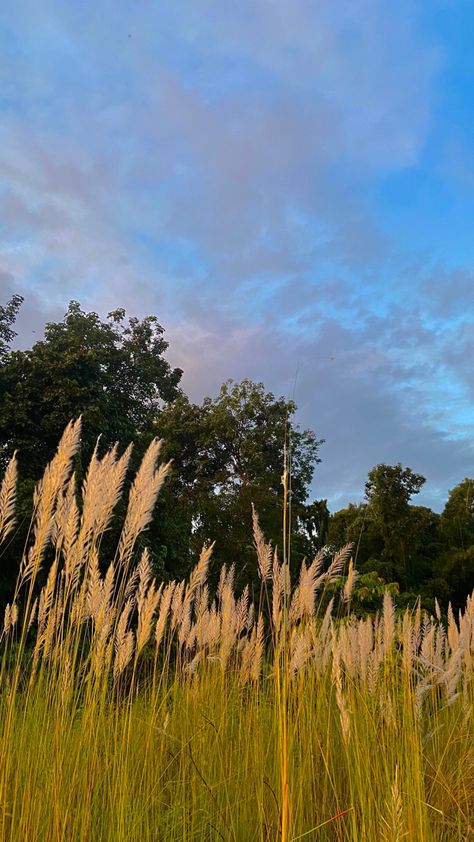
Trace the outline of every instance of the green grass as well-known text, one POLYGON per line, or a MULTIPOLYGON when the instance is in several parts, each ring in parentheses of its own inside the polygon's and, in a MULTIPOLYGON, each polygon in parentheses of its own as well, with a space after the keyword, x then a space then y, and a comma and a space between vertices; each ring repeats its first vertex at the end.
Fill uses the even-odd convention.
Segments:
MULTIPOLYGON (((316 595, 344 569, 347 547, 329 563, 322 558, 302 573, 299 589, 288 590, 284 565, 269 552, 255 520, 254 535, 262 576, 261 615, 233 593, 232 571, 224 571, 217 597, 210 596, 205 582, 211 550, 204 552, 188 584, 156 592, 146 552, 135 575, 130 573, 134 541, 145 525, 163 475, 154 474, 155 449, 137 483, 127 518, 127 533, 106 576, 101 574, 97 563, 100 540, 118 495, 111 492, 109 512, 96 490, 121 482, 116 457, 92 465, 79 516, 69 478, 74 446, 71 430, 38 492, 32 546, 21 562, 13 616, 8 608, 0 644, 0 842, 206 842, 266 842, 306 840, 357 842, 469 842, 474 839, 474 598, 458 618, 449 613, 446 624, 417 610, 397 616, 387 594, 382 615, 357 621, 344 607, 345 616, 316 615, 316 595), (36 604, 37 576, 47 547, 55 562, 36 604)), ((2 520, 0 491, 0 539, 11 527, 11 499, 2 502, 9 518, 2 520)))
MULTIPOLYGON (((2 794, 1 839, 12 840, 88 840, 277 840, 280 833, 280 797, 279 712, 274 678, 267 675, 256 685, 241 687, 231 669, 224 677, 218 665, 206 664, 195 676, 170 679, 166 686, 136 686, 132 697, 109 686, 101 678, 88 697, 61 685, 61 679, 45 672, 29 691, 20 689, 13 699, 5 689, 1 701, 1 719, 8 724, 1 737, 0 781, 2 794)), ((423 716, 417 715, 413 694, 396 662, 384 672, 374 692, 365 691, 351 681, 345 682, 344 697, 349 716, 349 737, 344 740, 330 668, 320 676, 309 668, 289 683, 288 715, 289 838, 360 840, 404 839, 442 841, 468 839, 474 816, 474 747, 472 721, 472 684, 448 707, 436 692, 424 700, 423 716), (346 814, 313 832, 313 828, 349 809, 346 814)))

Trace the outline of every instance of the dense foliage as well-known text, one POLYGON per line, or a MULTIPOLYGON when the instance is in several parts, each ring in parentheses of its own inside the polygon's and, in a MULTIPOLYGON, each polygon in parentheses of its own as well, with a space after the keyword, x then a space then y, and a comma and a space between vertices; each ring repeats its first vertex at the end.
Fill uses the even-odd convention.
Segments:
MULTIPOLYGON (((307 500, 322 441, 310 430, 300 430, 295 420, 296 404, 266 391, 262 383, 226 381, 216 398, 205 398, 201 404, 192 403, 180 388, 181 370, 171 368, 165 356, 168 345, 156 317, 126 319, 124 310, 113 311, 105 322, 72 301, 62 322, 47 324, 43 339, 24 351, 11 351, 14 323, 22 298, 16 295, 0 311, 0 469, 18 449, 20 472, 17 527, 3 553, 0 586, 3 602, 9 597, 16 574, 16 564, 30 523, 32 490, 69 419, 83 415, 82 447, 75 459, 79 480, 99 438, 99 454, 116 441, 121 453, 132 440, 136 442, 131 464, 135 466, 154 436, 163 437, 165 458, 173 460, 173 468, 146 537, 155 571, 164 579, 185 575, 202 543, 215 541, 213 571, 218 571, 223 561, 236 560, 237 583, 256 587, 258 578, 250 533, 253 503, 258 511, 263 529, 275 545, 281 545, 284 448, 291 456, 291 531, 290 554, 295 568, 326 544, 336 548, 352 541, 360 577, 354 589, 353 608, 363 614, 378 607, 387 583, 401 604, 414 604, 420 593, 424 604, 432 610, 435 596, 444 605, 462 606, 474 583, 474 480, 467 478, 451 491, 442 515, 411 503, 426 479, 403 465, 378 465, 368 473, 365 501, 330 514, 326 500, 307 500)), ((112 547, 116 537, 113 526, 104 539, 104 548, 112 547)))

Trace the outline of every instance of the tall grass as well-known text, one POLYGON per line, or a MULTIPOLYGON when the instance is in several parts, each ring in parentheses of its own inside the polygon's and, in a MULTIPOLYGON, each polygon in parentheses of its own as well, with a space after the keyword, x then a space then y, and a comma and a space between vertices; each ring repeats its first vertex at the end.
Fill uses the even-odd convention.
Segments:
MULTIPOLYGON (((101 559, 101 541, 121 494, 130 453, 94 455, 79 495, 71 471, 81 429, 78 422, 69 426, 37 490, 31 536, 21 561, 14 599, 5 611, 1 642, 0 689, 0 839, 10 842, 158 840, 231 840, 235 842, 274 840, 455 841, 474 839, 474 759, 473 706, 474 598, 457 617, 429 616, 418 608, 398 616, 388 593, 380 616, 357 619, 349 614, 350 591, 357 574, 350 562, 350 546, 331 556, 325 550, 301 568, 298 582, 291 588, 287 561, 266 543, 254 512, 254 538, 261 581, 261 599, 251 605, 248 590, 235 594, 233 565, 222 569, 216 595, 211 594, 207 579, 212 547, 204 548, 188 582, 156 583, 146 551, 135 560, 137 540, 150 521, 155 500, 170 466, 158 467, 159 441, 152 442, 133 484, 120 540, 114 559, 101 559), (326 583, 346 574, 343 615, 333 616, 333 605, 318 611, 326 583)), ((13 458, 0 490, 0 534, 3 539, 13 528, 16 463, 13 458)))

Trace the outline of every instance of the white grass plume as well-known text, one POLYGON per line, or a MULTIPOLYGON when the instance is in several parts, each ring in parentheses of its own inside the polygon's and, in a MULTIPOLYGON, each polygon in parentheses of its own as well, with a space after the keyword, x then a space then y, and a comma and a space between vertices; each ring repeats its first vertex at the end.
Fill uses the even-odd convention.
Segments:
POLYGON ((80 443, 81 418, 69 423, 64 432, 59 444, 55 455, 45 470, 42 480, 38 484, 34 493, 34 503, 35 515, 33 527, 34 541, 33 545, 24 557, 21 566, 19 586, 31 578, 35 577, 40 567, 45 549, 50 539, 54 524, 55 509, 58 497, 69 478, 73 460, 80 443))
POLYGON ((18 472, 17 467, 17 457, 15 451, 7 466, 0 489, 0 544, 4 541, 15 525, 15 508, 16 494, 17 476, 18 472))
POLYGON ((131 488, 125 521, 119 543, 118 554, 119 560, 122 565, 128 565, 137 537, 150 523, 158 494, 171 467, 171 462, 156 468, 156 464, 159 454, 162 442, 155 438, 150 444, 142 460, 141 464, 131 488))
POLYGON ((259 524, 258 515, 252 502, 252 517, 254 544, 256 550, 258 562, 258 568, 260 577, 263 583, 269 578, 271 570, 272 556, 272 549, 271 544, 265 542, 264 536, 259 524))

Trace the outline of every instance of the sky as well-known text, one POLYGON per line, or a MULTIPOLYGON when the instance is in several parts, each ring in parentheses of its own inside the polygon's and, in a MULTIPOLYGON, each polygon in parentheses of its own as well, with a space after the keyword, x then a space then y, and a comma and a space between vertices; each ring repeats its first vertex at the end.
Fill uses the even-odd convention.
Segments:
POLYGON ((474 13, 469 0, 190 0, 4 0, 0 5, 0 304, 16 292, 26 297, 17 325, 19 347, 31 347, 47 321, 61 320, 71 298, 103 316, 118 306, 137 316, 156 314, 165 329, 170 363, 183 369, 182 387, 193 400, 216 394, 225 378, 261 380, 272 393, 296 399, 299 423, 325 439, 310 496, 328 499, 331 511, 362 500, 368 471, 377 463, 401 463, 428 478, 415 502, 441 511, 450 488, 474 472, 474 96, 474 13))

